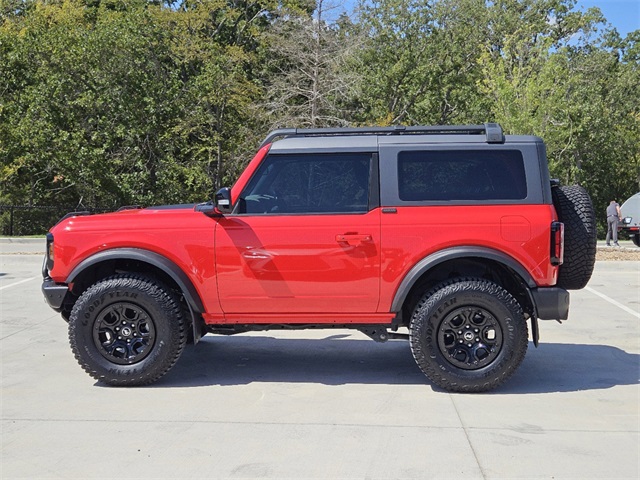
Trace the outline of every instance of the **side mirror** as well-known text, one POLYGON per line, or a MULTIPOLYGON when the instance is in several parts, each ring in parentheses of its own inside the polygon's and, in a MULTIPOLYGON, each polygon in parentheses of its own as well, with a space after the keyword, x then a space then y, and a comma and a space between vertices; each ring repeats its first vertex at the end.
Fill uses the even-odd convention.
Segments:
POLYGON ((223 214, 227 213, 231 213, 232 209, 231 194, 231 189, 227 187, 223 187, 217 191, 214 198, 214 202, 216 207, 219 212, 223 214))

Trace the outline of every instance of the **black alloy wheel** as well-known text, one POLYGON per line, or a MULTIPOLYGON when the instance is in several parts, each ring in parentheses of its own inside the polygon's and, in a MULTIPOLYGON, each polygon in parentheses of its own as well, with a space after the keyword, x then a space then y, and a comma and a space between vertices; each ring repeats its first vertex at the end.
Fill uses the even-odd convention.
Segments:
POLYGON ((522 309, 513 296, 502 287, 488 280, 472 278, 461 278, 442 283, 425 294, 415 307, 410 326, 410 342, 414 359, 425 375, 436 385, 448 391, 459 392, 481 392, 494 389, 508 379, 517 369, 523 360, 528 346, 528 330, 522 309))
POLYGON ((136 304, 125 302, 120 302, 111 305, 100 312, 94 324, 93 337, 96 346, 101 354, 109 361, 122 365, 129 365, 140 361, 146 357, 153 348, 155 340, 155 328, 153 320, 145 310, 136 304))
POLYGON ((454 310, 444 318, 438 331, 438 346, 441 352, 453 366, 466 370, 474 370, 490 364, 499 355, 502 345, 503 337, 501 325, 493 315, 488 310, 477 307, 464 307, 454 310))

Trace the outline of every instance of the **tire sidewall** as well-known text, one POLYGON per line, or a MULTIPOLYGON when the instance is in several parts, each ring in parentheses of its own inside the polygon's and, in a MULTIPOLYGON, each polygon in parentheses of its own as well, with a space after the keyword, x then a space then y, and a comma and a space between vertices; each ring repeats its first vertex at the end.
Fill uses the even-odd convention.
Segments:
POLYGON ((163 374, 172 365, 171 358, 176 354, 170 351, 172 345, 176 345, 175 330, 172 326, 167 310, 172 310, 173 301, 163 288, 143 279, 125 278, 111 278, 97 284, 86 291, 76 303, 70 317, 69 326, 69 336, 72 349, 83 368, 95 378, 110 384, 138 384, 149 383, 163 374), (96 322, 107 308, 122 302, 133 304, 147 312, 155 330, 155 339, 150 352, 141 360, 135 363, 124 365, 109 361, 101 352, 94 339, 93 333, 96 322))
POLYGON ((477 290, 478 285, 482 290, 487 288, 482 282, 464 282, 465 286, 455 283, 449 284, 438 290, 415 312, 412 324, 412 333, 416 332, 412 337, 412 349, 419 365, 426 375, 446 390, 465 391, 483 391, 493 388, 508 378, 519 365, 526 352, 528 333, 522 312, 513 298, 503 290, 505 300, 498 300, 493 294, 477 290), (447 315, 458 308, 467 306, 481 308, 491 313, 501 327, 502 341, 499 352, 490 364, 474 370, 466 370, 451 363, 443 354, 438 344, 438 332, 447 315))

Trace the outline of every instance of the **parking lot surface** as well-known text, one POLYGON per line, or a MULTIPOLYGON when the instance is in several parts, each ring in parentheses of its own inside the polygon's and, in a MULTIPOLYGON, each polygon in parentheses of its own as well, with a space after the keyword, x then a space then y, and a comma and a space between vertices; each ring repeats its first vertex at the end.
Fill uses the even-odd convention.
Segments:
POLYGON ((561 324, 540 321, 541 343, 537 350, 532 344, 520 369, 505 386, 486 394, 450 394, 432 387, 415 365, 407 341, 398 340, 377 344, 358 332, 339 330, 252 333, 229 337, 207 336, 196 346, 188 346, 178 364, 160 382, 144 388, 111 388, 95 382, 78 366, 69 348, 65 321, 45 304, 40 289, 41 244, 0 242, 0 282, 1 427, 0 478, 59 478, 368 479, 500 479, 523 478, 574 479, 637 479, 640 475, 640 262, 598 262, 588 288, 573 293, 569 320, 561 324))

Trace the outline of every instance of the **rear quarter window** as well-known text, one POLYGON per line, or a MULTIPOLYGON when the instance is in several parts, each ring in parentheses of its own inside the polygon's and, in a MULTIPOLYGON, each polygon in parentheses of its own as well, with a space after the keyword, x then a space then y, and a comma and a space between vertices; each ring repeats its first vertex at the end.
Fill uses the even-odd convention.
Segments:
POLYGON ((418 201, 457 201, 480 200, 521 200, 527 198, 527 185, 522 153, 518 150, 454 150, 430 151, 403 151, 398 153, 398 192, 401 201, 413 202, 418 201))

